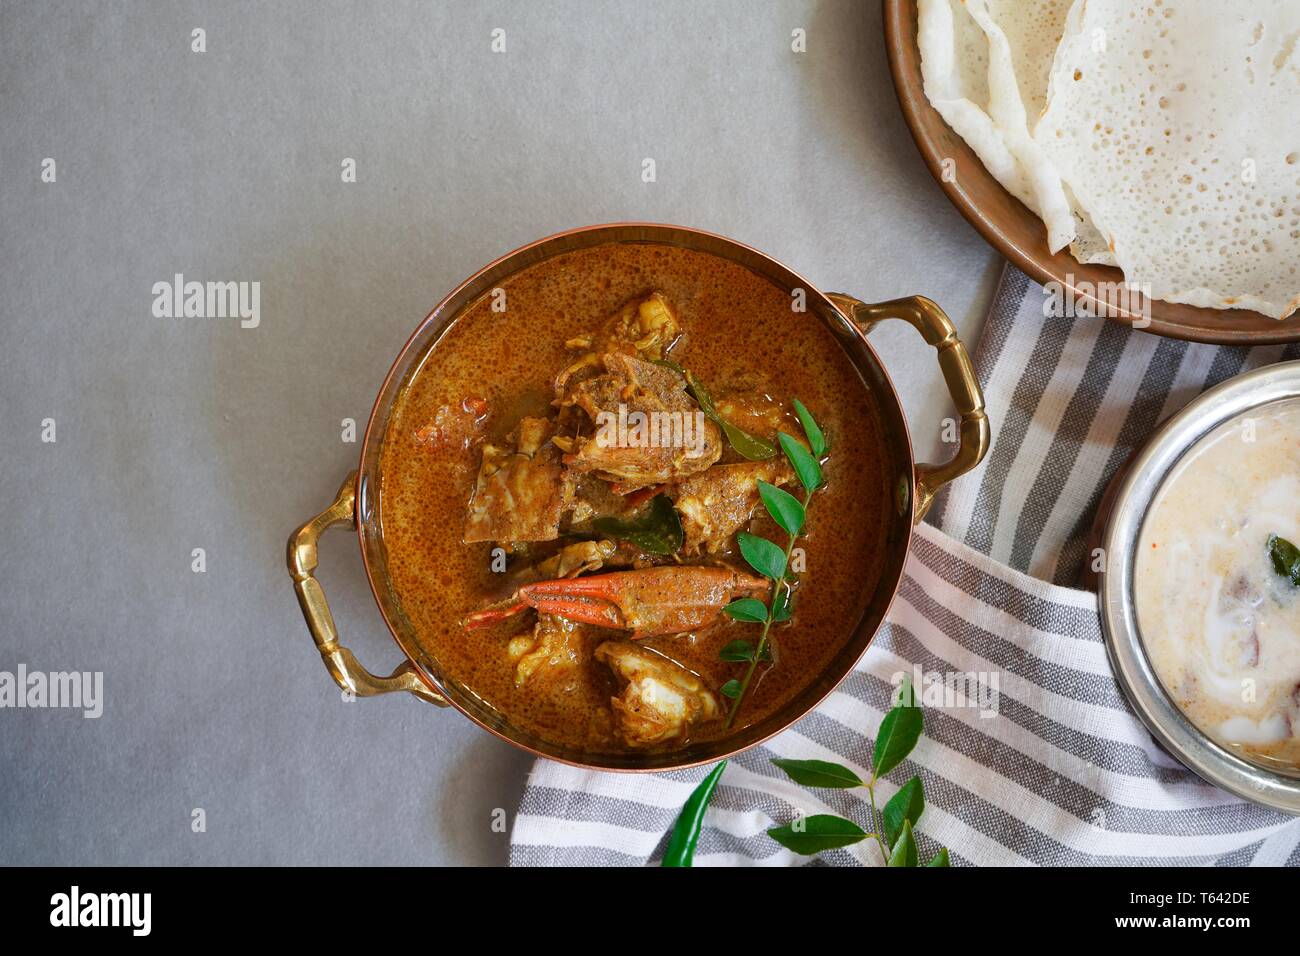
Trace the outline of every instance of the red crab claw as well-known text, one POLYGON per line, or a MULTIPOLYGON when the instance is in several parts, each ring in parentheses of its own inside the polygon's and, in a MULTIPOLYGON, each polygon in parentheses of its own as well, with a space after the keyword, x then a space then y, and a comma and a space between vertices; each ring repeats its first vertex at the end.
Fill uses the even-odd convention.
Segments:
POLYGON ((465 627, 469 629, 487 627, 524 611, 530 606, 527 602, 512 598, 507 601, 470 614, 465 621, 465 627))
POLYGON ((737 594, 758 594, 769 588, 767 580, 720 567, 663 566, 574 578, 538 582, 521 587, 516 595, 539 612, 558 615, 577 622, 632 631, 633 639, 685 632, 706 626, 715 620, 723 607, 737 594))

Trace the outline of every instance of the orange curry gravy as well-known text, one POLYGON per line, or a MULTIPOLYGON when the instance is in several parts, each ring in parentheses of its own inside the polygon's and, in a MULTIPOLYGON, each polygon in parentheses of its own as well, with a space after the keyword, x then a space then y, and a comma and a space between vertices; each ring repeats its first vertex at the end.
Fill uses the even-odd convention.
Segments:
MULTIPOLYGON (((675 307, 684 332, 668 356, 691 370, 716 396, 731 387, 759 387, 784 404, 799 397, 818 419, 830 442, 826 487, 813 497, 803 538, 806 560, 791 621, 772 627, 778 663, 758 671, 733 728, 725 731, 720 720, 691 727, 691 742, 723 737, 764 719, 805 689, 846 643, 874 592, 881 564, 888 500, 880 427, 874 401, 833 335, 810 313, 793 313, 789 294, 738 264, 700 252, 658 244, 609 244, 565 254, 529 267, 504 283, 507 311, 494 313, 490 295, 469 306, 421 363, 402 392, 381 449, 380 517, 392 583, 425 651, 438 662, 444 679, 457 682, 502 714, 508 724, 560 747, 593 753, 631 750, 610 731, 610 698, 618 686, 609 668, 589 657, 598 644, 627 633, 586 627, 585 660, 562 680, 515 683, 515 663, 506 655, 509 638, 533 627, 533 611, 491 629, 465 630, 465 616, 502 594, 502 575, 491 570, 491 543, 462 544, 462 531, 485 440, 501 442, 523 415, 551 415, 552 380, 574 357, 565 340, 599 328, 627 301, 660 290, 675 307), (467 398, 486 400, 486 417, 471 439, 435 449, 426 439, 441 406, 459 409, 467 398)), ((742 677, 746 665, 719 660, 719 649, 737 638, 757 642, 760 626, 721 619, 697 633, 653 637, 644 642, 699 675, 715 692, 729 679, 742 677)), ((750 529, 784 545, 787 536, 760 509, 750 529)), ((737 552, 722 559, 748 571, 737 552)), ((721 462, 740 460, 728 446, 721 462)))

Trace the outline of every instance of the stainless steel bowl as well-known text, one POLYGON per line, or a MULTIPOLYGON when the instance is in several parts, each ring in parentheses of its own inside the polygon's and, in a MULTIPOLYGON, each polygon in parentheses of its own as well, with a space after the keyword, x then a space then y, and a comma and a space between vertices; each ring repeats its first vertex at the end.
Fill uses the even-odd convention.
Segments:
POLYGON ((1158 741, 1181 762, 1214 785, 1262 805, 1300 815, 1300 776, 1269 768, 1242 758, 1209 738, 1184 715, 1162 685, 1145 651, 1137 619, 1134 591, 1136 547, 1149 511, 1173 467, 1208 434, 1229 422, 1279 402, 1300 398, 1300 362, 1287 362, 1244 373, 1204 393, 1164 424, 1142 450, 1135 455, 1116 487, 1100 540, 1105 564, 1097 579, 1099 607, 1109 657, 1119 682, 1134 709, 1158 741))

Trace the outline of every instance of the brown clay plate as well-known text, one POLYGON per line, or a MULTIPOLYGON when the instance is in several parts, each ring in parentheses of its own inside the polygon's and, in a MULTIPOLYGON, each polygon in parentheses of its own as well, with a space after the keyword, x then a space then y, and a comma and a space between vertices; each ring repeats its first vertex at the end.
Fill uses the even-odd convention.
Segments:
MULTIPOLYGON (((1143 300, 1129 301, 1130 310, 1101 301, 1090 291, 1124 281, 1119 268, 1080 264, 1066 251, 1053 255, 1048 252, 1043 222, 995 181, 972 151, 931 106, 923 91, 917 35, 917 0, 883 0, 885 39, 894 83, 906 122, 932 175, 965 218, 1006 258, 1041 284, 1056 282, 1072 292, 1076 301, 1109 318, 1129 324, 1142 320, 1143 300), (956 177, 942 175, 943 159, 956 161, 956 177)), ((1145 330, 1167 337, 1199 342, 1239 345, 1279 344, 1300 340, 1300 312, 1281 322, 1254 311, 1209 309, 1154 300, 1150 304, 1150 323, 1145 330)))

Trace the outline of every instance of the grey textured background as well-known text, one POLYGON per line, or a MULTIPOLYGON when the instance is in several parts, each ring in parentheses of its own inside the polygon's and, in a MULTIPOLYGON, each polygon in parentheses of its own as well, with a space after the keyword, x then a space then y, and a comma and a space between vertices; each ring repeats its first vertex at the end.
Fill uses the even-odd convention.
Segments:
MULTIPOLYGON (((725 233, 780 257, 819 285, 877 299, 923 291, 945 306, 971 341, 989 297, 998 262, 930 181, 904 128, 887 71, 877 2, 569 3, 4 3, 0 10, 0 431, 5 502, 0 517, 0 669, 104 671, 106 706, 98 721, 64 710, 0 710, 0 863, 501 863, 508 839, 490 826, 495 807, 512 813, 531 761, 457 716, 403 696, 344 703, 323 670, 293 597, 282 554, 289 530, 325 505, 360 449, 340 441, 340 419, 364 420, 391 359, 428 309, 460 280, 514 246, 571 226, 629 218, 676 222, 725 233), (179 272, 192 279, 261 281, 261 327, 241 330, 236 319, 154 319, 151 286, 179 272), (358 183, 341 183, 342 158, 357 159, 358 183), (640 182, 642 157, 656 158, 658 182, 640 182), (790 52, 791 29, 807 29, 807 53, 790 52), (507 53, 490 52, 492 28, 506 29, 507 53), (57 420, 57 443, 40 442, 42 419, 57 420), (40 182, 43 158, 56 158, 57 183, 40 182), (207 53, 190 52, 193 28, 206 29, 207 53), (206 549, 207 573, 191 572, 191 550, 206 549), (191 833, 191 811, 204 808, 208 831, 191 833)), ((345 641, 373 670, 387 672, 399 659, 371 601, 353 539, 338 531, 324 540, 321 574, 345 641)), ((931 353, 901 324, 876 336, 925 451, 949 409, 931 353)))

